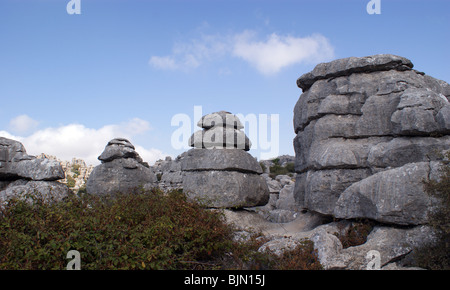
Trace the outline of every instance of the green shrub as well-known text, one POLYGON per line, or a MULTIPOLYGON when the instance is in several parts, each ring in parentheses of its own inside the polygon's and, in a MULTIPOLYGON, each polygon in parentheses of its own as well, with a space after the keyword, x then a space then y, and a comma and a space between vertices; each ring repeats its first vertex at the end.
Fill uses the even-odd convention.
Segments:
POLYGON ((184 195, 176 191, 165 195, 159 191, 133 194, 120 194, 114 199, 107 200, 103 198, 85 195, 81 198, 71 197, 63 202, 48 204, 39 201, 32 204, 18 200, 11 200, 3 211, 3 215, 0 221, 0 269, 64 269, 67 262, 65 255, 71 249, 81 252, 82 269, 182 269, 192 267, 187 261, 193 262, 213 259, 231 247, 230 237, 231 231, 223 222, 219 214, 200 209, 196 204, 187 202, 184 195))
POLYGON ((75 187, 76 183, 75 179, 71 176, 69 175, 68 174, 66 178, 67 182, 66 185, 70 188, 71 188, 75 187))
POLYGON ((62 201, 45 201, 38 196, 31 196, 33 203, 15 199, 9 200, 0 213, 0 269, 65 269, 69 260, 65 257, 70 250, 78 250, 81 256, 81 269, 278 269, 298 267, 317 267, 318 263, 311 246, 305 251, 289 253, 279 259, 268 253, 262 253, 257 250, 266 241, 262 235, 253 234, 249 240, 242 242, 233 241, 234 228, 224 222, 223 214, 218 211, 204 210, 199 204, 188 201, 182 191, 172 191, 167 194, 155 189, 150 191, 137 190, 126 194, 117 194, 114 199, 84 194, 80 197, 73 195, 62 201))
POLYGON ((287 175, 295 172, 294 165, 294 163, 287 163, 284 167, 278 164, 278 162, 274 164, 276 165, 271 166, 270 169, 270 174, 269 174, 271 178, 274 178, 278 175, 287 175))
POLYGON ((80 174, 79 170, 81 166, 77 164, 76 164, 72 166, 71 171, 72 172, 77 176, 81 175, 80 174))

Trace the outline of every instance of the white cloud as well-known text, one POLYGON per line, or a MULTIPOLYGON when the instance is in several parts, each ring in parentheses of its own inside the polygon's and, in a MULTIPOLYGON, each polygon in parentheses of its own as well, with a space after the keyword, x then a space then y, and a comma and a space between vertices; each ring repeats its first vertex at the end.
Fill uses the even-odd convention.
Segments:
POLYGON ((203 35, 198 39, 193 39, 188 42, 179 42, 175 44, 172 50, 172 54, 169 56, 152 56, 150 59, 149 64, 156 68, 166 70, 189 70, 194 69, 207 62, 224 54, 227 48, 222 37, 211 35, 203 35))
POLYGON ((284 68, 295 64, 308 63, 316 63, 331 60, 334 56, 334 50, 328 39, 321 35, 317 34, 305 37, 296 37, 289 35, 279 35, 275 33, 268 35, 263 39, 259 39, 257 34, 249 29, 241 33, 224 35, 203 35, 197 39, 193 39, 184 43, 176 43, 172 50, 172 54, 167 56, 151 56, 149 64, 158 69, 169 70, 192 70, 208 62, 214 61, 226 56, 239 58, 249 63, 253 66, 261 73, 267 75, 278 73, 284 68))
MULTIPOLYGON (((5 131, 0 131, 0 136, 21 141, 30 155, 36 155, 43 153, 53 155, 62 160, 70 160, 74 157, 80 158, 86 161, 86 163, 96 165, 100 163, 97 158, 103 151, 108 141, 114 138, 121 137, 128 138, 133 144, 132 137, 146 132, 150 129, 150 125, 147 121, 137 118, 135 118, 127 122, 119 124, 107 125, 98 129, 88 128, 80 124, 71 124, 58 127, 39 130, 27 137, 15 136, 5 131)), ((152 148, 147 149, 134 143, 137 151, 143 159, 151 165, 158 159, 162 159, 168 155, 157 149, 152 148)))
POLYGON ((9 127, 13 132, 21 134, 22 133, 26 133, 37 128, 39 122, 24 114, 25 115, 20 115, 11 120, 9 124, 9 127))
POLYGON ((306 37, 281 36, 274 33, 268 36, 265 41, 256 40, 256 34, 250 31, 247 31, 235 36, 233 54, 243 59, 253 65, 262 73, 267 75, 276 73, 288 66, 301 63, 317 63, 331 59, 334 55, 334 51, 328 40, 324 36, 317 34, 306 37))
POLYGON ((149 62, 149 64, 153 65, 156 68, 166 70, 174 70, 178 68, 178 66, 175 62, 175 59, 169 56, 164 57, 152 56, 149 62))

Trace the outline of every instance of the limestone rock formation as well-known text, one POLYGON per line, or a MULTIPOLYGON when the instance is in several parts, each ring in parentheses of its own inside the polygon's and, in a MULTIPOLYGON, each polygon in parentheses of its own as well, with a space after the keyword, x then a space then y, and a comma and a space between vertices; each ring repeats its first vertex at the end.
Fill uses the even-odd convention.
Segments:
POLYGON ((242 149, 249 151, 251 146, 251 142, 244 132, 239 130, 243 128, 243 127, 239 119, 234 115, 228 112, 222 111, 203 116, 197 125, 205 130, 195 132, 191 137, 189 141, 189 146, 197 148, 216 149, 221 149, 225 148, 229 149, 233 148, 242 149))
POLYGON ((27 154, 24 146, 20 142, 2 137, 0 137, 0 204, 13 197, 24 198, 29 194, 37 194, 46 200, 59 200, 69 195, 70 191, 68 187, 56 181, 65 177, 64 172, 60 164, 56 161, 45 159, 38 159, 27 154))
POLYGON ((166 157, 165 160, 160 160, 156 161, 154 165, 151 168, 157 176, 158 182, 158 187, 164 191, 168 191, 182 188, 182 183, 183 177, 182 179, 183 174, 181 170, 181 160, 186 156, 186 151, 178 156, 174 160, 169 156, 166 157))
POLYGON ((65 178, 58 181, 65 184, 74 191, 76 191, 82 188, 85 188, 85 184, 94 167, 93 165, 87 165, 85 161, 78 158, 74 158, 70 161, 64 161, 59 159, 55 156, 42 153, 35 158, 42 159, 47 159, 56 161, 61 164, 63 170, 65 174, 65 178))
POLYGON ((297 173, 294 197, 301 207, 323 214, 344 218, 370 218, 382 222, 406 225, 425 224, 432 200, 422 191, 421 179, 428 179, 442 151, 450 149, 450 103, 450 85, 412 69, 413 63, 407 58, 386 54, 358 58, 351 57, 317 65, 312 72, 303 75, 296 82, 303 91, 294 109, 294 147, 296 155, 295 169, 297 173))
POLYGON ((52 181, 64 178, 64 173, 59 163, 57 162, 45 159, 38 159, 35 157, 27 154, 24 146, 20 142, 2 137, 0 137, 0 180, 13 180, 20 179, 52 181))
POLYGON ((195 132, 190 140, 190 146, 195 147, 187 152, 181 163, 181 168, 183 172, 183 189, 190 198, 202 202, 206 207, 219 208, 236 208, 249 207, 267 204, 269 197, 269 192, 265 180, 260 176, 262 170, 257 160, 247 153, 250 148, 251 144, 244 132, 240 131, 242 126, 238 118, 230 113, 222 111, 204 116, 198 124, 205 130, 195 132))
POLYGON ((87 193, 98 195, 113 195, 119 192, 126 192, 140 186, 152 186, 157 180, 156 175, 146 165, 146 164, 135 150, 134 146, 127 140, 122 138, 117 138, 108 142, 103 153, 98 158, 102 163, 94 168, 87 181, 86 186, 87 193))

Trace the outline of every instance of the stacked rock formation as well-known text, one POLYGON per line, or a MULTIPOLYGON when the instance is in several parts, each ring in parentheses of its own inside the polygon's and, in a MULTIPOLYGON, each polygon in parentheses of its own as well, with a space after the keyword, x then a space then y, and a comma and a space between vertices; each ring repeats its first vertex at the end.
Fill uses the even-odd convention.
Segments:
POLYGON ((24 146, 20 142, 2 137, 0 137, 0 201, 4 201, 12 197, 25 196, 28 194, 40 194, 44 199, 53 198, 57 200, 66 197, 70 192, 68 187, 56 181, 65 178, 64 172, 60 164, 56 161, 45 159, 37 159, 36 157, 28 155, 24 146))
POLYGON ((186 155, 181 161, 181 168, 183 172, 183 189, 189 198, 201 201, 206 207, 217 208, 236 208, 249 207, 267 204, 269 197, 269 192, 264 178, 260 176, 262 169, 256 159, 246 152, 250 149, 251 144, 244 132, 240 131, 243 127, 239 119, 234 114, 222 111, 204 116, 197 125, 205 130, 195 132, 190 140, 190 146, 196 147, 188 151, 186 155))
POLYGON ((343 218, 368 218, 382 222, 404 225, 425 224, 433 201, 423 190, 422 181, 437 178, 438 160, 442 151, 450 149, 450 85, 413 69, 411 61, 402 57, 391 55, 376 55, 361 58, 351 57, 317 65, 312 72, 303 75, 296 82, 303 91, 294 109, 294 125, 295 131, 294 146, 296 154, 296 176, 295 199, 302 207, 323 214, 343 218))
POLYGON ((86 186, 87 193, 97 195, 113 195, 120 192, 125 193, 139 186, 151 187, 157 180, 156 176, 135 150, 135 148, 127 139, 121 138, 117 138, 108 142, 103 152, 98 158, 102 163, 94 168, 87 181, 86 186))

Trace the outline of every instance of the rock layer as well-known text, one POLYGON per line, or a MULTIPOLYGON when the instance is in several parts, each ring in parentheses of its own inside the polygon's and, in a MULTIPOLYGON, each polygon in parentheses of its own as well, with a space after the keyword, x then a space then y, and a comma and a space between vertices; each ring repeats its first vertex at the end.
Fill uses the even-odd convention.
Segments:
POLYGON ((296 156, 295 169, 297 173, 295 190, 294 194, 297 202, 304 208, 327 215, 335 215, 346 218, 357 217, 371 218, 384 222, 404 224, 418 224, 426 222, 426 214, 429 203, 421 186, 417 183, 414 201, 408 199, 408 186, 404 186, 419 175, 427 179, 431 161, 439 160, 441 152, 450 148, 449 100, 450 96, 450 85, 441 81, 414 70, 412 62, 405 58, 387 54, 359 58, 351 57, 317 65, 313 71, 302 76, 297 80, 297 84, 303 91, 294 109, 294 128, 296 135, 294 145, 296 156), (389 196, 391 210, 381 204, 389 196), (395 174, 399 180, 389 181, 390 174, 395 174), (374 187, 383 185, 383 193, 376 191, 374 187), (411 172, 410 168, 416 168, 415 174, 411 172), (391 171, 398 167, 399 171, 391 171), (410 201, 415 204, 411 208, 410 201))

